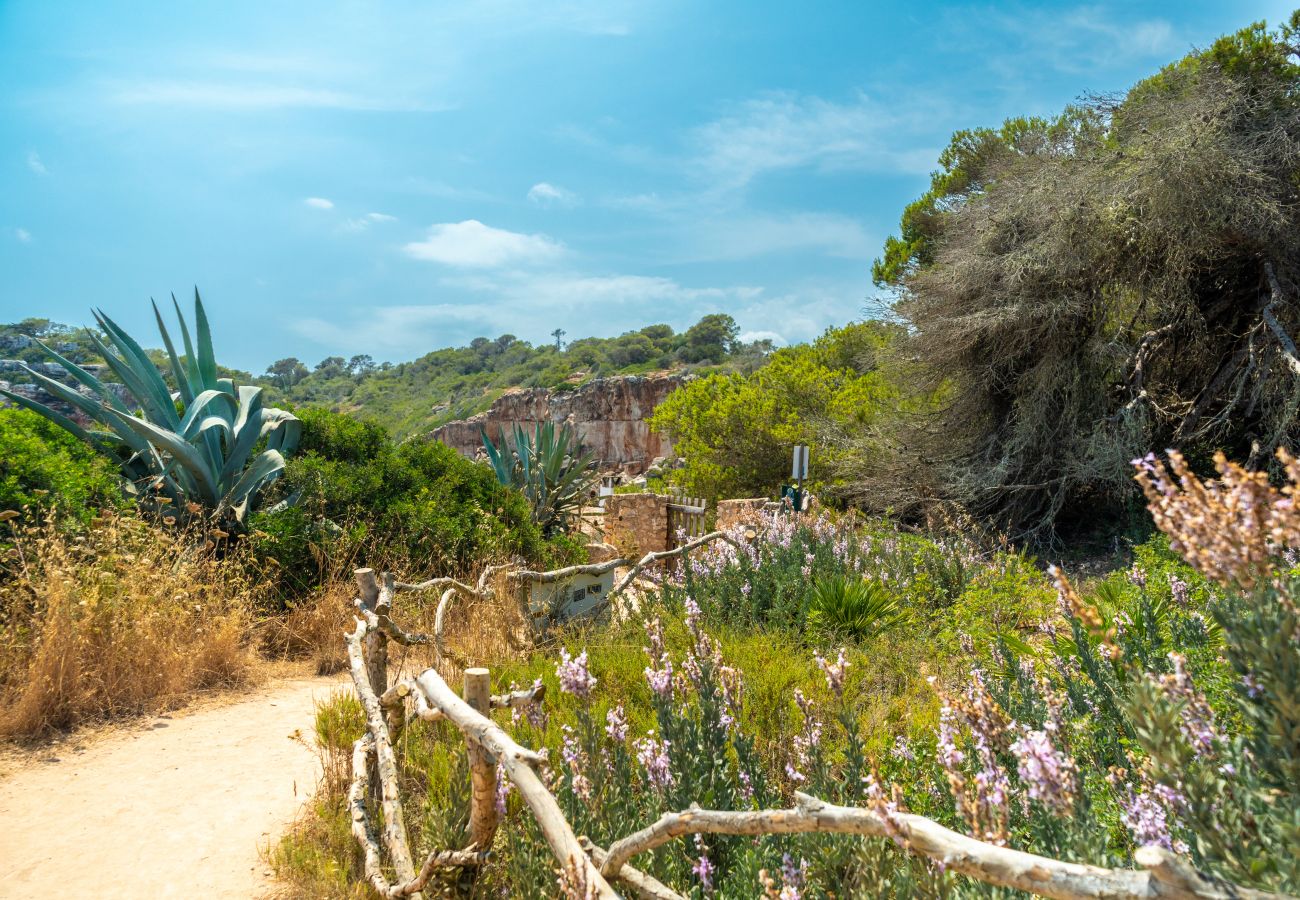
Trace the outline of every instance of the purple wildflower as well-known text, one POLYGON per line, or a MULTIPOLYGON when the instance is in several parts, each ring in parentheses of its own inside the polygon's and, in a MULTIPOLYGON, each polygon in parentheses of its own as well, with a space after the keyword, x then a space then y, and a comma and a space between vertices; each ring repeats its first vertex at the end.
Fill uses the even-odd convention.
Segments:
POLYGON ((556 673, 560 681, 560 687, 563 692, 569 693, 583 700, 588 699, 597 679, 591 675, 588 669, 588 658, 585 650, 575 658, 571 658, 568 650, 561 648, 561 655, 562 662, 557 666, 556 673))
POLYGON ((504 767, 498 763, 497 768, 497 784, 495 796, 495 805, 498 815, 504 817, 507 811, 507 798, 513 787, 505 773, 504 767))
POLYGON ((1186 668, 1186 659, 1180 654, 1170 652, 1169 657, 1174 669, 1172 673, 1161 676, 1160 683, 1167 697, 1181 704, 1181 730, 1199 751, 1211 750, 1219 736, 1214 723, 1213 712, 1205 698, 1196 688, 1186 668))
POLYGON ((1040 731, 1025 729, 1020 738, 1009 745, 1018 762, 1018 773, 1029 797, 1042 803, 1058 815, 1068 815, 1074 804, 1075 768, 1073 760, 1066 754, 1055 749, 1048 728, 1040 731))
POLYGON ((570 782, 575 795, 585 800, 590 799, 592 786, 583 771, 585 767, 585 755, 582 751, 571 727, 565 724, 562 728, 564 735, 561 751, 561 757, 570 770, 570 782))
POLYGON ((1174 604, 1181 608, 1185 608, 1189 605, 1190 593, 1190 587, 1188 583, 1171 573, 1168 577, 1171 590, 1171 594, 1174 604))
POLYGON ((915 762, 915 756, 907 737, 903 735, 898 735, 890 752, 894 758, 902 761, 915 762))
POLYGON ((707 893, 712 892, 713 888, 712 878, 714 870, 714 866, 708 858, 702 835, 695 834, 695 845, 700 854, 691 871, 699 881, 703 890, 707 893))
POLYGON ((1127 577, 1130 582, 1140 589, 1145 589, 1147 582, 1147 572, 1136 563, 1128 570, 1127 577))
POLYGON ((637 759, 645 771, 650 784, 659 790, 671 786, 675 781, 671 768, 671 761, 668 754, 670 742, 666 740, 661 741, 655 740, 653 729, 645 737, 635 742, 637 759))
POLYGON ((845 671, 848 667, 844 649, 840 647, 836 663, 831 664, 819 654, 815 655, 816 663, 825 676, 829 688, 839 697, 843 697, 845 671))
POLYGON ((606 733, 610 739, 617 743, 623 743, 626 739, 628 726, 625 718, 623 705, 619 704, 618 706, 607 711, 606 716, 606 733))
POLYGON ((653 692, 661 699, 670 699, 672 694, 673 678, 673 667, 665 647, 662 622, 656 617, 646 624, 646 632, 651 646, 643 648, 652 663, 643 670, 653 692))
POLYGON ((1187 852, 1184 844, 1173 840, 1170 831, 1170 810, 1182 799, 1176 792, 1162 785, 1149 790, 1142 790, 1130 796, 1124 804, 1123 820, 1139 846, 1155 845, 1177 852, 1187 852))

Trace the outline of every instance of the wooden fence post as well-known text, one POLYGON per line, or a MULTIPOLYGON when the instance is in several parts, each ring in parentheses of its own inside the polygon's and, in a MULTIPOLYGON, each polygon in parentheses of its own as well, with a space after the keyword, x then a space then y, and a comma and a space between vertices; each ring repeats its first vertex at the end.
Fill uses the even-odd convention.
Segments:
MULTIPOLYGON (((372 688, 377 696, 382 696, 388 690, 387 665, 387 636, 379 628, 368 632, 365 641, 367 672, 372 688)), ((379 612, 381 593, 378 580, 373 569, 362 568, 355 570, 354 574, 362 602, 367 609, 373 612, 379 612)), ((384 609, 385 614, 389 611, 384 609)))
MULTIPOLYGON (((479 852, 489 851, 499 823, 499 817, 496 805, 497 781, 497 769, 492 757, 472 741, 467 741, 468 752, 471 766, 472 796, 469 827, 471 840, 479 852)), ((465 702, 484 717, 491 718, 491 690, 490 674, 488 668, 469 668, 464 671, 463 696, 465 702)))

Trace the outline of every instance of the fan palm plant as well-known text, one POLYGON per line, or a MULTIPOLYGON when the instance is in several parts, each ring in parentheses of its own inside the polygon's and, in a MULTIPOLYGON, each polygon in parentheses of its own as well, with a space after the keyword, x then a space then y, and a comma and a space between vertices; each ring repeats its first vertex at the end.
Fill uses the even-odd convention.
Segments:
POLYGON ((879 583, 841 575, 820 578, 812 585, 809 606, 808 623, 811 628, 828 636, 843 639, 866 640, 884 632, 903 621, 905 613, 896 599, 879 583))
POLYGON ((531 436, 515 423, 510 439, 502 434, 500 447, 494 443, 484 429, 481 433, 488 459, 500 483, 520 490, 531 504, 534 519, 548 536, 563 530, 569 514, 580 509, 597 476, 594 455, 581 452, 574 430, 566 425, 557 429, 553 422, 537 423, 531 436))
POLYGON ((46 405, 10 391, 0 390, 12 403, 33 410, 83 440, 118 457, 128 492, 136 495, 147 508, 170 504, 178 516, 199 511, 221 527, 241 529, 258 493, 284 470, 285 458, 296 446, 301 427, 297 418, 285 410, 262 406, 262 387, 235 386, 231 379, 218 376, 207 315, 195 290, 196 343, 174 298, 185 356, 179 356, 155 302, 154 311, 176 389, 172 390, 143 347, 100 310, 93 313, 104 337, 91 334, 96 351, 130 394, 130 404, 101 380, 41 342, 36 343, 83 388, 77 390, 27 367, 27 374, 49 394, 66 402, 94 424, 86 427, 46 405))

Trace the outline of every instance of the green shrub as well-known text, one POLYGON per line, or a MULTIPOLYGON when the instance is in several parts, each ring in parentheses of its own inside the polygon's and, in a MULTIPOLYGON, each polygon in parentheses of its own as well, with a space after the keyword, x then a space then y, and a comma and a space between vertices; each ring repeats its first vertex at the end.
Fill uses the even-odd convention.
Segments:
POLYGON ((0 510, 51 510, 65 522, 86 524, 102 507, 116 507, 124 503, 116 465, 91 447, 30 410, 0 409, 0 510))
POLYGON ((904 619, 904 614, 895 598, 878 582, 837 574, 819 579, 812 587, 809 604, 808 623, 813 630, 832 638, 862 641, 884 632, 904 619))
POLYGON ((255 556, 276 571, 285 600, 302 595, 331 576, 345 574, 356 564, 388 569, 405 578, 473 572, 484 559, 518 555, 530 560, 571 560, 582 553, 572 542, 546 543, 522 494, 499 485, 488 467, 466 459, 440 442, 414 440, 395 445, 382 425, 323 410, 302 411, 303 432, 298 454, 289 463, 279 489, 287 496, 298 495, 297 507, 255 517, 251 542, 255 556))

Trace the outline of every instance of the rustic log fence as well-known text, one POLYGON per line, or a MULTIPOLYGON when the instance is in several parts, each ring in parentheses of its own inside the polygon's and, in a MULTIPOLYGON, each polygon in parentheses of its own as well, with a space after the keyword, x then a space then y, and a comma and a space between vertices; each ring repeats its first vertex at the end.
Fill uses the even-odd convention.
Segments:
MULTIPOLYGON (((690 809, 665 815, 604 849, 575 834, 542 776, 548 765, 546 753, 521 746, 492 719, 492 711, 543 703, 544 687, 493 695, 487 668, 466 667, 459 696, 433 667, 389 685, 387 642, 405 646, 431 644, 442 654, 442 637, 409 633, 391 620, 395 592, 447 586, 447 592, 484 600, 492 574, 485 573, 474 587, 447 578, 410 586, 359 568, 356 627, 346 637, 352 679, 365 716, 366 732, 353 744, 352 777, 348 795, 353 834, 363 853, 365 878, 381 898, 416 898, 439 870, 482 866, 490 857, 493 840, 501 823, 496 804, 498 771, 503 772, 529 808, 557 862, 568 896, 609 900, 620 897, 612 883, 630 895, 651 900, 684 900, 683 895, 630 865, 634 857, 683 836, 703 833, 757 836, 814 832, 892 838, 909 851, 981 882, 1063 900, 1175 898, 1182 900, 1277 900, 1284 896, 1242 887, 1199 872, 1188 861, 1154 845, 1140 848, 1134 856, 1140 869, 1112 869, 1065 862, 979 841, 916 814, 894 811, 881 802, 869 808, 841 807, 798 792, 793 808, 741 811, 690 809), (434 850, 416 868, 405 826, 394 741, 402 728, 415 719, 450 722, 464 735, 471 772, 470 844, 463 848, 434 850), (383 827, 377 830, 371 808, 381 812, 383 827)), ((714 532, 671 551, 646 555, 620 583, 619 590, 631 583, 638 569, 666 556, 679 555, 726 535, 714 532)), ((541 573, 513 572, 515 579, 554 580, 611 563, 541 573)))

